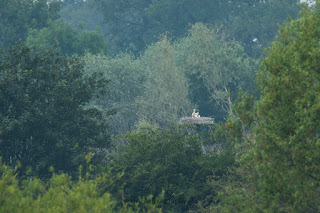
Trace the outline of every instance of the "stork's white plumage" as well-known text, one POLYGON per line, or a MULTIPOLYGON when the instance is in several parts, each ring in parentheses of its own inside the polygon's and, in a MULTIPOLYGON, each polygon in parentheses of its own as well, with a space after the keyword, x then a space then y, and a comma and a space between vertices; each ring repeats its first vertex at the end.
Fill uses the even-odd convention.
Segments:
POLYGON ((192 118, 200 118, 199 112, 196 112, 196 109, 193 109, 192 118))
POLYGON ((192 118, 195 118, 196 116, 195 108, 194 110, 193 108, 192 118))

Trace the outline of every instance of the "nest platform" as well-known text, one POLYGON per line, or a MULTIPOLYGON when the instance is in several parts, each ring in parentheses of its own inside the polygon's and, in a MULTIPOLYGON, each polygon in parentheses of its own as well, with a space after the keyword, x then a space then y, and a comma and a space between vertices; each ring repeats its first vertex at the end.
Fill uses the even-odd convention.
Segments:
POLYGON ((189 117, 184 117, 180 118, 179 124, 180 123, 196 124, 214 124, 214 119, 210 117, 201 117, 197 118, 189 117))

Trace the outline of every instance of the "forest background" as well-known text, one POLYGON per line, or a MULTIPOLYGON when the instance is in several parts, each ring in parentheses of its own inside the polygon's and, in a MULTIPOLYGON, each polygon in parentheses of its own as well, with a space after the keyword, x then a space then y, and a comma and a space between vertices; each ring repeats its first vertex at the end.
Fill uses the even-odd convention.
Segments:
POLYGON ((214 0, 89 0, 39 1, 27 0, 0 0, 0 124, 0 212, 102 212, 106 211, 145 212, 319 212, 319 168, 319 134, 319 68, 320 4, 310 1, 305 3, 295 0, 232 0, 228 1, 214 0), (213 117, 213 124, 188 125, 179 123, 181 117, 190 117, 194 108, 204 117, 213 117))

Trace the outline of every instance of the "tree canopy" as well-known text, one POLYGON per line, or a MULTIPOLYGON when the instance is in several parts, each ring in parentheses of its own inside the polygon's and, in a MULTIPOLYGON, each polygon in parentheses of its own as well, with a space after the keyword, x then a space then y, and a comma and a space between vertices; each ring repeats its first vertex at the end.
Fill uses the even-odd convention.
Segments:
POLYGON ((177 64, 183 73, 187 76, 189 85, 189 97, 193 103, 199 107, 200 112, 206 116, 212 116, 217 120, 221 120, 225 119, 228 113, 231 113, 232 102, 236 99, 237 93, 242 90, 255 94, 255 71, 258 67, 257 61, 247 56, 240 44, 241 43, 227 41, 222 34, 203 24, 197 23, 191 27, 187 36, 179 40, 176 44, 176 52, 177 64))
POLYGON ((110 187, 112 192, 116 195, 119 194, 119 188, 123 189, 125 199, 134 202, 140 197, 151 195, 155 197, 164 190, 163 210, 167 212, 183 212, 188 210, 195 209, 197 203, 202 201, 204 206, 214 201, 217 194, 216 188, 211 186, 209 179, 214 175, 218 177, 222 176, 227 173, 229 167, 234 165, 235 154, 232 146, 226 139, 225 133, 217 124, 209 134, 219 134, 223 137, 211 137, 210 142, 224 147, 219 154, 213 150, 204 153, 202 143, 200 142, 205 139, 198 135, 193 127, 181 126, 173 126, 164 130, 160 128, 149 125, 141 125, 140 127, 130 132, 119 138, 119 142, 117 148, 117 155, 113 156, 110 160, 112 167, 112 173, 124 172, 123 176, 119 180, 115 185, 110 187))
POLYGON ((74 28, 71 24, 66 22, 61 19, 57 19, 59 20, 49 22, 47 27, 40 30, 36 29, 30 29, 27 36, 26 41, 27 46, 36 48, 38 50, 44 50, 49 48, 53 50, 59 51, 63 56, 84 55, 86 52, 94 54, 101 53, 107 53, 108 46, 106 41, 100 28, 91 31, 83 29, 78 29, 74 28))
POLYGON ((163 212, 319 212, 320 208, 320 153, 320 70, 320 1, 278 0, 68 0, 0 0, 0 86, 0 211, 9 212, 163 212), (201 116, 191 116, 192 110, 199 112, 201 116))
POLYGON ((257 212, 261 211, 272 212, 318 212, 320 207, 319 198, 319 147, 319 114, 320 110, 319 99, 319 83, 320 79, 319 72, 319 29, 314 27, 320 23, 320 6, 318 1, 314 7, 304 7, 297 20, 290 20, 280 28, 279 35, 266 51, 267 57, 262 61, 261 70, 258 76, 258 86, 261 93, 261 99, 257 101, 246 96, 240 104, 239 113, 240 122, 234 120, 233 127, 238 123, 238 130, 242 131, 242 143, 238 145, 245 151, 241 152, 239 160, 242 164, 241 168, 234 173, 233 180, 229 181, 222 194, 222 201, 218 207, 212 206, 212 211, 225 211, 230 210, 242 212, 257 212))
POLYGON ((107 134, 103 116, 99 110, 86 106, 96 94, 103 93, 106 81, 97 74, 87 78, 83 78, 83 66, 77 58, 67 59, 52 51, 36 52, 24 46, 13 46, 7 54, 3 53, 0 65, 0 95, 1 99, 0 110, 0 142, 1 146, 0 153, 6 163, 12 165, 20 161, 26 167, 31 167, 33 172, 41 177, 48 175, 48 169, 51 165, 58 171, 74 171, 83 160, 86 153, 97 148, 107 148, 110 142, 107 134))
POLYGON ((116 52, 128 50, 135 53, 139 53, 144 50, 147 46, 157 41, 158 36, 167 32, 175 39, 181 38, 186 35, 190 25, 200 22, 216 28, 220 28, 228 34, 231 40, 236 40, 244 46, 247 54, 258 58, 262 55, 262 51, 268 43, 272 41, 277 33, 278 25, 284 22, 288 16, 295 18, 299 10, 299 0, 269 0, 265 1, 255 0, 231 0, 227 1, 219 0, 201 0, 197 1, 189 0, 136 0, 132 1, 124 0, 92 0, 91 5, 99 11, 105 17, 103 22, 106 26, 106 34, 112 47, 112 51, 116 52))
POLYGON ((318 193, 320 169, 319 164, 319 117, 320 107, 319 92, 320 86, 319 63, 319 40, 320 30, 314 27, 320 25, 320 8, 318 3, 314 9, 305 8, 301 13, 299 18, 284 25, 280 30, 278 38, 267 51, 268 57, 262 62, 262 71, 258 82, 262 97, 257 106, 257 128, 256 132, 257 150, 256 157, 258 166, 257 171, 261 176, 259 184, 265 193, 266 197, 277 196, 277 202, 281 202, 284 209, 289 210, 302 210, 315 211, 319 208, 318 193))
POLYGON ((2 0, 0 3, 0 49, 8 49, 12 45, 13 45, 17 42, 22 42, 26 39, 28 30, 31 29, 41 29, 47 26, 47 20, 56 20, 59 16, 60 6, 59 2, 51 2, 49 5, 46 0, 36 0, 38 1, 30 0, 2 0))
POLYGON ((111 109, 116 112, 116 113, 109 116, 107 121, 110 132, 116 134, 123 133, 132 129, 139 119, 139 115, 137 112, 137 105, 136 101, 137 97, 141 96, 144 90, 144 83, 146 80, 146 74, 144 66, 141 65, 140 61, 135 59, 132 54, 120 54, 115 57, 110 57, 102 54, 96 55, 90 54, 86 54, 83 59, 85 64, 84 69, 87 75, 91 75, 97 72, 103 73, 104 77, 111 81, 105 86, 109 91, 107 95, 99 97, 98 99, 92 100, 91 104, 98 106, 104 111, 107 111, 111 109))

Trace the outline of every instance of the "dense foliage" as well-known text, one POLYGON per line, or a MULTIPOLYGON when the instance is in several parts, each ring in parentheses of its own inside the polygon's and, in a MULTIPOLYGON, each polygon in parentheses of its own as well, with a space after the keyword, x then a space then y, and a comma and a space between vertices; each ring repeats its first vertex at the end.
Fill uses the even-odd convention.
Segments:
POLYGON ((48 22, 48 27, 44 28, 40 30, 34 29, 29 30, 28 35, 26 41, 27 46, 34 47, 39 50, 51 49, 59 51, 63 56, 84 55, 86 52, 95 54, 98 53, 107 53, 107 42, 104 38, 102 32, 100 28, 91 31, 83 29, 78 30, 68 23, 60 19, 48 22))
POLYGON ((109 131, 117 134, 125 132, 133 128, 136 123, 139 119, 135 99, 143 93, 143 84, 145 81, 145 74, 144 69, 139 61, 134 59, 134 57, 130 54, 122 54, 112 58, 101 54, 96 55, 86 54, 83 59, 85 62, 85 70, 87 75, 91 75, 96 72, 102 72, 106 78, 110 79, 110 82, 106 86, 109 92, 108 95, 92 101, 92 105, 99 106, 104 112, 111 109, 117 112, 109 116, 108 121, 109 131))
MULTIPOLYGON (((104 191, 100 186, 111 183, 108 176, 104 174, 94 179, 88 179, 88 172, 85 177, 79 176, 79 180, 75 182, 71 182, 71 177, 65 174, 55 175, 54 173, 52 177, 46 184, 37 178, 25 179, 17 179, 17 168, 13 169, 2 163, 0 157, 0 212, 24 212, 28 213, 53 212, 127 212, 129 213, 145 211, 156 213, 157 212, 161 212, 161 209, 156 207, 156 204, 152 204, 152 197, 138 200, 137 204, 140 203, 142 207, 141 208, 136 205, 124 203, 121 209, 116 207, 117 202, 110 193, 104 191)), ((161 196, 157 198, 160 204, 162 199, 161 196)))
POLYGON ((117 114, 110 117, 109 124, 112 128, 112 132, 117 133, 132 130, 134 126, 144 121, 163 126, 177 122, 179 118, 190 115, 193 108, 198 108, 202 116, 214 117, 217 122, 224 121, 231 110, 232 105, 237 97, 237 93, 241 90, 255 94, 255 75, 258 64, 256 60, 247 56, 239 42, 227 42, 221 34, 200 23, 192 26, 187 36, 175 42, 171 41, 167 35, 163 35, 159 41, 149 46, 139 57, 135 58, 130 54, 120 54, 116 57, 107 57, 103 55, 96 55, 88 54, 83 58, 86 64, 85 69, 88 74, 98 71, 104 73, 111 81, 108 88, 110 92, 106 98, 102 97, 94 102, 103 108, 119 110, 117 114))
POLYGON ((250 124, 252 131, 252 136, 244 135, 242 147, 247 147, 240 160, 245 165, 233 175, 247 176, 247 179, 233 179, 227 186, 223 195, 224 199, 218 208, 211 209, 225 211, 229 209, 246 212, 318 212, 320 207, 319 194, 319 114, 320 110, 319 99, 319 36, 320 30, 313 26, 318 26, 320 19, 320 7, 318 3, 315 7, 305 8, 301 13, 299 19, 290 21, 280 28, 278 37, 267 51, 267 57, 263 60, 258 82, 259 89, 262 95, 260 100, 253 105, 253 100, 247 97, 241 103, 239 114, 243 125, 250 124))
POLYGON ((175 53, 175 49, 166 36, 164 36, 160 41, 148 47, 140 59, 140 62, 143 66, 147 77, 144 86, 143 94, 137 99, 138 109, 137 108, 140 118, 152 123, 164 126, 172 122, 176 122, 178 118, 187 115, 187 111, 192 108, 191 103, 188 98, 188 84, 187 79, 182 70, 178 67, 175 53))
POLYGON ((308 1, 297 17, 301 0, 197 0, 63 0, 0 0, 0 141, 0 212, 9 212, 319 212, 320 152, 320 95, 320 45, 320 2, 308 1), (192 109, 200 112, 201 118, 191 118, 192 109), (285 22, 276 36, 278 25, 285 22))
POLYGON ((167 212, 179 212, 194 209, 197 203, 203 202, 203 205, 207 205, 215 201, 215 197, 217 193, 216 189, 209 184, 209 179, 213 176, 220 177, 227 173, 229 167, 235 165, 234 160, 235 154, 231 144, 227 141, 226 136, 222 129, 218 126, 212 126, 212 129, 206 134, 211 134, 210 141, 211 148, 207 152, 203 152, 207 139, 197 133, 196 129, 186 126, 172 127, 166 130, 162 130, 158 127, 145 125, 123 136, 119 140, 120 144, 117 148, 117 152, 115 156, 111 158, 114 173, 124 172, 123 176, 113 188, 116 194, 119 193, 118 189, 122 187, 126 200, 137 201, 137 198, 150 195, 156 196, 164 190, 163 210, 167 212))
POLYGON ((2 60, 0 64, 0 95, 1 99, 0 110, 0 154, 7 164, 14 165, 19 161, 23 164, 24 168, 31 167, 33 172, 41 177, 47 176, 49 166, 53 166, 58 171, 71 172, 77 169, 79 162, 83 161, 85 153, 95 148, 108 147, 110 141, 106 132, 103 116, 99 110, 86 106, 97 93, 103 92, 106 81, 97 75, 86 78, 83 77, 83 65, 75 58, 67 59, 52 51, 38 53, 24 46, 15 46, 10 49, 8 54, 1 54, 2 60))
POLYGON ((231 0, 227 1, 219 0, 182 0, 178 1, 172 0, 136 0, 132 1, 124 0, 93 0, 88 2, 92 4, 104 17, 104 23, 107 28, 106 33, 112 46, 114 51, 125 50, 129 50, 135 53, 139 53, 147 46, 155 42, 160 34, 168 32, 175 38, 183 37, 187 33, 189 26, 199 22, 223 29, 229 35, 231 35, 231 40, 235 39, 245 47, 246 53, 252 56, 257 57, 261 56, 263 48, 275 38, 279 24, 286 20, 288 16, 296 17, 299 10, 299 0, 269 0, 265 1, 257 0, 231 0))
POLYGON ((47 21, 52 20, 56 20, 59 16, 60 5, 59 2, 53 2, 48 5, 46 0, 36 0, 38 1, 30 0, 0 0, 0 48, 4 49, 8 49, 9 47, 17 42, 21 42, 25 40, 29 29, 41 29, 47 26, 47 21))
POLYGON ((188 78, 189 86, 189 97, 193 104, 197 105, 202 115, 207 116, 214 116, 216 121, 220 121, 227 117, 227 113, 231 113, 232 102, 236 99, 237 93, 241 90, 254 94, 255 88, 255 74, 257 67, 257 61, 247 56, 239 42, 229 42, 218 32, 202 24, 199 23, 192 26, 187 36, 178 41, 176 45, 177 65, 188 78))
POLYGON ((320 23, 320 9, 319 4, 313 11, 306 9, 302 12, 300 18, 285 25, 280 30, 279 39, 274 42, 268 51, 268 57, 262 62, 262 72, 258 82, 262 97, 257 107, 258 119, 256 132, 257 148, 256 158, 258 166, 257 171, 260 176, 259 185, 267 199, 270 195, 277 198, 278 206, 281 202, 281 208, 291 211, 296 210, 313 212, 319 210, 319 195, 318 189, 320 181, 320 168, 318 163, 320 158, 319 122, 320 108, 319 91, 320 87, 319 62, 320 58, 319 51, 319 41, 320 31, 317 27, 320 23))

